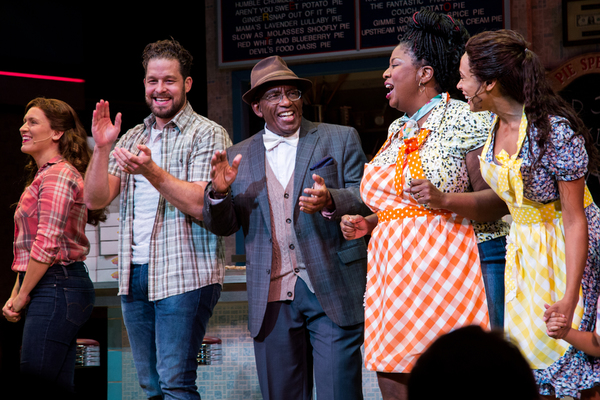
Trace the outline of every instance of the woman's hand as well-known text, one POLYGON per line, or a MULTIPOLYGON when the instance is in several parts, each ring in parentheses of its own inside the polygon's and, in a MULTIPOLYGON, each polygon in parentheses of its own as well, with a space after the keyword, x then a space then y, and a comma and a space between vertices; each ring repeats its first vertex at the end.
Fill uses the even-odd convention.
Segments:
POLYGON ((546 322, 548 331, 548 324, 550 321, 553 328, 549 336, 558 339, 563 339, 567 334, 571 328, 573 317, 577 304, 577 300, 574 301, 563 298, 552 305, 545 304, 546 311, 544 312, 543 319, 546 322))
POLYGON ((445 193, 441 191, 428 180, 424 179, 411 179, 409 192, 418 203, 425 205, 433 209, 445 209, 445 193))
MULTIPOLYGON (((563 330, 563 329, 567 327, 567 319, 564 315, 553 312, 548 318, 543 318, 546 324, 547 330, 546 332, 548 336, 559 340, 559 332, 563 330)), ((544 305, 547 310, 550 306, 547 304, 544 305)))
POLYGON ((12 310, 19 313, 29 304, 30 300, 30 296, 28 295, 23 295, 21 291, 13 300, 12 306, 12 310))
POLYGON ((13 308, 13 301, 14 299, 12 297, 7 300, 2 310, 4 317, 10 322, 17 322, 21 319, 21 315, 20 312, 15 312, 13 308))

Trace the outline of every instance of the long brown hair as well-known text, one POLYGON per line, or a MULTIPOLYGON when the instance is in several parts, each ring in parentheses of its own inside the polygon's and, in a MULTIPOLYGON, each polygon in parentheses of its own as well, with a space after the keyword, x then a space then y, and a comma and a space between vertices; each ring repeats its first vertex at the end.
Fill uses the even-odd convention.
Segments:
POLYGON ((511 30, 499 30, 482 32, 470 38, 466 46, 466 53, 469 59, 471 73, 481 82, 488 82, 497 81, 502 94, 510 97, 524 105, 527 118, 530 122, 527 131, 528 139, 536 141, 541 151, 535 163, 539 162, 545 153, 547 148, 552 143, 547 143, 551 128, 550 115, 564 117, 570 127, 576 135, 581 135, 585 140, 587 153, 589 158, 588 171, 597 175, 599 158, 598 151, 593 142, 588 129, 571 106, 563 99, 553 91, 546 77, 545 70, 538 56, 529 49, 529 45, 521 34, 511 30), (532 129, 533 125, 537 130, 537 136, 532 138, 532 129))
MULTIPOLYGON (((60 132, 64 132, 59 141, 59 151, 62 157, 77 169, 77 170, 84 178, 86 169, 90 161, 92 152, 87 143, 87 135, 79 118, 73 108, 66 103, 60 100, 43 98, 39 97, 34 99, 28 103, 25 109, 25 114, 30 109, 34 107, 41 110, 49 121, 51 129, 60 132)), ((28 161, 25 167, 28 174, 26 178, 26 187, 31 184, 38 170, 38 166, 33 157, 28 156, 28 161)), ((88 224, 96 225, 101 221, 106 220, 106 209, 99 210, 88 210, 88 224)))

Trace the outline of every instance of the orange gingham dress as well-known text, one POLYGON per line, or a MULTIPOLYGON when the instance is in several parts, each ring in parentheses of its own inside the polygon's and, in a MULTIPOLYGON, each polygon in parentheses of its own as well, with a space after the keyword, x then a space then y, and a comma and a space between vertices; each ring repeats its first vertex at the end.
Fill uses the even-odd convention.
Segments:
MULTIPOLYGON (((399 155, 397 163, 405 164, 404 168, 397 169, 395 164, 384 166, 366 164, 361 185, 361 193, 364 201, 378 216, 378 223, 371 235, 368 252, 368 270, 365 300, 365 366, 370 370, 386 372, 409 373, 416 361, 434 339, 459 327, 475 324, 489 330, 488 312, 481 272, 475 234, 469 220, 445 210, 430 210, 419 204, 406 191, 411 177, 425 179, 417 151, 413 151, 405 163, 399 155)), ((420 131, 421 142, 426 140, 427 130, 420 131)))

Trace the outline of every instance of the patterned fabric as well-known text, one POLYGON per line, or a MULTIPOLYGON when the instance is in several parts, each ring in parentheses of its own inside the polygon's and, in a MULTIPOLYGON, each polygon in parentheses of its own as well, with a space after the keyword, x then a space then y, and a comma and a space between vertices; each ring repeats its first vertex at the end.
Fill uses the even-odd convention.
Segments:
MULTIPOLYGON (((148 299, 153 301, 194 290, 215 283, 222 284, 224 275, 224 251, 222 239, 207 231, 204 227, 203 222, 181 212, 160 195, 150 246, 148 286, 148 299)), ((188 102, 184 109, 179 113, 164 127, 162 139, 162 160, 161 167, 176 178, 190 182, 205 181, 210 181, 210 160, 215 151, 225 149, 231 145, 231 141, 226 131, 216 123, 194 112, 191 106, 188 102)), ((134 180, 118 168, 115 158, 111 155, 109 163, 109 173, 121 178, 120 205, 120 225, 121 237, 119 251, 119 294, 129 294, 129 288, 133 216, 134 180)), ((144 122, 128 131, 115 145, 137 154, 137 145, 146 142, 151 128, 156 118, 151 114, 144 122)))
MULTIPOLYGON (((435 338, 462 326, 476 324, 489 329, 489 321, 475 234, 468 220, 444 210, 428 210, 417 202, 406 191, 411 178, 423 179, 427 160, 418 157, 426 145, 440 146, 432 141, 440 137, 423 127, 416 142, 425 141, 421 149, 409 143, 404 146, 409 153, 406 157, 399 153, 397 164, 377 165, 379 154, 373 162, 366 165, 361 187, 362 198, 371 210, 378 213, 378 224, 373 231, 369 246, 367 285, 365 300, 365 364, 368 369, 386 372, 410 372, 418 357, 435 338), (396 174, 402 164, 401 177, 396 174), (401 181, 403 186, 396 189, 401 181)), ((462 164, 458 163, 458 171, 465 171, 461 187, 469 187, 464 156, 462 164)), ((448 118, 444 121, 450 124, 457 120, 448 118)))
POLYGON ((59 155, 49 161, 40 168, 31 184, 27 187, 21 196, 14 215, 15 226, 13 247, 14 257, 12 267, 14 271, 22 272, 26 271, 30 257, 42 263, 67 265, 77 261, 84 261, 89 251, 89 242, 84 233, 87 219, 87 211, 83 199, 83 181, 81 175, 71 164, 64 160, 59 155))
MULTIPOLYGON (((514 216, 507 247, 506 286, 506 308, 505 329, 510 338, 516 341, 533 368, 541 394, 578 397, 580 391, 600 383, 600 366, 598 359, 590 358, 563 341, 550 339, 545 333, 545 325, 542 320, 545 303, 551 304, 562 298, 565 288, 566 278, 564 230, 558 188, 558 180, 571 181, 585 176, 588 161, 582 136, 575 136, 563 118, 551 117, 552 130, 548 139, 549 145, 544 155, 533 169, 540 151, 535 141, 530 141, 526 133, 527 121, 524 114, 520 128, 517 151, 511 156, 503 153, 498 164, 494 163, 493 141, 496 134, 492 131, 482 153, 481 164, 482 174, 488 183, 507 203, 514 216)), ((599 291, 600 245, 600 211, 587 191, 584 204, 589 230, 589 253, 582 281, 582 295, 574 317, 574 327, 586 332, 594 329, 599 291)), ((534 126, 531 136, 536 138, 537 132, 534 126)))
MULTIPOLYGON (((426 178, 441 191, 449 193, 472 192, 468 176, 465 160, 466 152, 481 147, 484 143, 488 133, 491 119, 489 113, 471 113, 468 105, 461 101, 450 99, 444 94, 441 102, 432 112, 421 128, 430 130, 431 139, 426 141, 420 149, 419 154, 424 161, 423 168, 426 178), (446 118, 449 114, 453 118, 446 118)), ((398 119, 391 124, 388 130, 388 140, 371 163, 379 166, 395 164, 402 140, 398 135, 404 124, 398 119)), ((488 240, 507 235, 509 231, 509 225, 501 220, 483 223, 471 221, 479 243, 488 240)))
MULTIPOLYGON (((292 220, 302 257, 319 303, 329 318, 338 326, 349 326, 362 323, 364 319, 363 299, 367 274, 366 246, 363 238, 349 241, 344 239, 339 224, 339 218, 346 214, 368 215, 369 211, 360 198, 359 188, 366 158, 362 150, 359 135, 354 128, 323 123, 317 125, 303 118, 295 162, 293 191, 286 194, 293 200, 294 208, 292 220), (318 213, 307 214, 299 210, 299 199, 304 189, 314 184, 313 173, 317 173, 323 178, 336 206, 332 219, 327 219, 318 213), (316 170, 310 168, 326 157, 331 157, 331 163, 316 170)), ((251 336, 256 337, 263 325, 270 284, 273 249, 269 202, 265 177, 266 165, 265 149, 261 131, 227 150, 229 162, 239 153, 243 160, 236 179, 231 186, 231 192, 221 203, 210 205, 210 185, 206 192, 203 212, 204 222, 209 229, 224 236, 232 234, 241 229, 244 236, 248 299, 248 324, 251 336)))

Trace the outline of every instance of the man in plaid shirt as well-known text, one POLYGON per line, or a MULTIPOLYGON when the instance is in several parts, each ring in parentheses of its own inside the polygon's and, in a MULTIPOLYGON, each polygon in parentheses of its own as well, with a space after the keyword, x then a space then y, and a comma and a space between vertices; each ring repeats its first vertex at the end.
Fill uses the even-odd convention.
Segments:
POLYGON ((143 54, 145 97, 152 114, 121 137, 111 152, 120 131, 121 115, 117 114, 113 123, 110 118, 109 103, 103 100, 97 103, 93 116, 92 131, 95 142, 94 154, 86 175, 85 184, 86 205, 91 209, 104 207, 120 194, 119 292, 121 296, 122 310, 140 383, 148 398, 200 399, 196 385, 197 354, 201 345, 209 318, 221 292, 224 274, 224 256, 221 239, 206 230, 202 222, 203 192, 209 180, 211 156, 218 150, 223 150, 231 145, 230 137, 221 126, 194 112, 186 97, 192 85, 190 74, 192 57, 176 40, 166 40, 148 44, 143 54))

